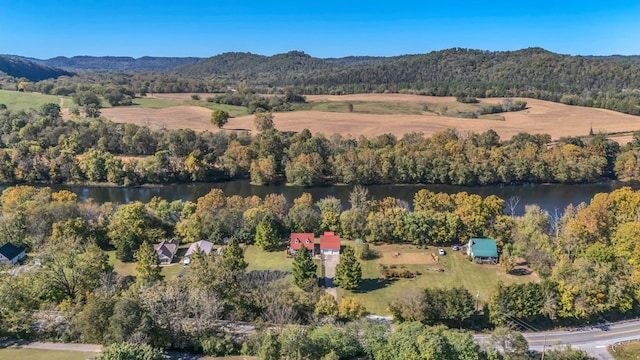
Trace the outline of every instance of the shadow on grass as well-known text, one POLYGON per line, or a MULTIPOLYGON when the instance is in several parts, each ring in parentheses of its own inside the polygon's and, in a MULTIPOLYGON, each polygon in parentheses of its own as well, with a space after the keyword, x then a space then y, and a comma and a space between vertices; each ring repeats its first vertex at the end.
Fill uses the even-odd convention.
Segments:
POLYGON ((361 280, 359 289, 352 291, 355 293, 366 293, 372 291, 378 290, 386 287, 398 280, 396 279, 391 279, 371 278, 361 280))

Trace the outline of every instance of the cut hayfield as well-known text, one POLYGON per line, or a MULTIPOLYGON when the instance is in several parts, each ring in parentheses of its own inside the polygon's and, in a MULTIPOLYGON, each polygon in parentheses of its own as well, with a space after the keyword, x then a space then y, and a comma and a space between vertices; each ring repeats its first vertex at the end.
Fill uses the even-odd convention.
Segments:
MULTIPOLYGON (((518 99, 528 102, 527 110, 483 117, 479 119, 470 119, 442 116, 429 112, 419 115, 395 114, 368 114, 355 112, 299 111, 274 113, 274 122, 277 129, 284 131, 300 131, 306 128, 313 133, 322 133, 328 136, 335 133, 357 137, 361 135, 370 137, 391 133, 399 137, 407 133, 420 132, 428 136, 448 128, 455 128, 460 132, 482 132, 492 128, 504 139, 508 139, 521 132, 550 134, 553 139, 570 136, 581 136, 588 135, 591 128, 596 132, 615 133, 640 130, 640 117, 620 113, 608 110, 573 106, 533 99, 518 99)), ((218 131, 210 122, 210 110, 196 106, 179 106, 160 109, 125 107, 111 108, 101 110, 104 116, 116 122, 128 122, 160 128, 174 129, 189 128, 198 131, 205 130, 218 131)), ((360 101, 364 102, 425 104, 452 108, 456 103, 454 97, 440 97, 398 94, 356 94, 354 95, 319 95, 307 96, 308 102, 339 102, 360 101)), ((225 130, 253 130, 253 114, 230 119, 225 130)), ((153 94, 159 99, 188 99, 191 94, 153 94)), ((501 103, 503 98, 480 99, 481 103, 501 103)))
POLYGON ((159 129, 163 128, 170 129, 180 129, 189 128, 197 131, 206 130, 211 130, 215 127, 210 123, 211 115, 211 110, 203 107, 193 106, 176 106, 161 109, 130 107, 117 107, 101 109, 102 115, 107 118, 115 122, 124 123, 131 123, 148 126, 153 129, 159 129))

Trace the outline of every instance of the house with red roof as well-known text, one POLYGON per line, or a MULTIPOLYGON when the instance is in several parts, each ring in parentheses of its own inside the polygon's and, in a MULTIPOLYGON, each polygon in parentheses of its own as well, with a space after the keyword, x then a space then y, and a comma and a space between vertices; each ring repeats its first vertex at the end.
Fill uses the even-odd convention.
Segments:
POLYGON ((340 236, 335 234, 334 232, 325 231, 324 234, 320 235, 320 250, 322 255, 340 255, 340 236))
POLYGON ((300 249, 303 245, 307 250, 311 251, 311 255, 314 256, 315 254, 315 235, 312 233, 291 233, 290 237, 289 252, 293 257, 300 249))

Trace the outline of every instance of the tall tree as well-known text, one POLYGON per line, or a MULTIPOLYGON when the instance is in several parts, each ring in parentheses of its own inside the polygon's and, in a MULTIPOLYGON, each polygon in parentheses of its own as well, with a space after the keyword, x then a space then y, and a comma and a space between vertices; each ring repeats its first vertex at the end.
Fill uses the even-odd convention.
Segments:
POLYGON ((137 261, 136 268, 137 280, 144 283, 151 282, 162 279, 161 268, 159 267, 160 261, 157 254, 152 245, 145 240, 138 250, 135 256, 137 261))
POLYGON ((316 270, 317 272, 317 265, 313 261, 309 253, 303 245, 294 257, 293 266, 293 273, 294 283, 299 287, 304 289, 308 287, 312 279, 316 279, 317 277, 316 270))
POLYGON ((257 130, 261 132, 274 128, 274 121, 273 123, 274 117, 271 112, 255 112, 254 125, 257 130))
POLYGON ((227 245, 223 247, 222 254, 222 259, 224 263, 230 270, 234 271, 238 271, 245 270, 248 265, 244 257, 243 251, 235 237, 231 237, 229 240, 227 245))
POLYGON ((256 227, 255 244, 262 249, 268 251, 275 250, 280 243, 280 238, 276 222, 271 216, 265 216, 256 227))
POLYGON ((362 270, 359 262, 356 260, 354 251, 352 247, 346 246, 340 257, 340 261, 336 267, 336 271, 334 281, 336 285, 348 290, 353 290, 358 288, 362 280, 362 270))

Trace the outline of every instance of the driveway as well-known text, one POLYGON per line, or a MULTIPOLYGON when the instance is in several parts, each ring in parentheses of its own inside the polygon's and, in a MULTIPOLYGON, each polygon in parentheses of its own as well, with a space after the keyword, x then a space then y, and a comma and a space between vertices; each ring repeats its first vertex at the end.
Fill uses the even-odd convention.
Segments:
POLYGON ((328 293, 333 295, 337 299, 337 289, 333 283, 333 279, 335 276, 336 267, 339 262, 340 256, 338 255, 322 255, 322 265, 324 270, 325 290, 328 293))

